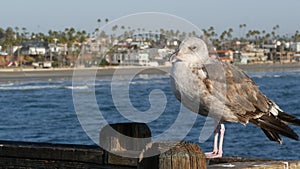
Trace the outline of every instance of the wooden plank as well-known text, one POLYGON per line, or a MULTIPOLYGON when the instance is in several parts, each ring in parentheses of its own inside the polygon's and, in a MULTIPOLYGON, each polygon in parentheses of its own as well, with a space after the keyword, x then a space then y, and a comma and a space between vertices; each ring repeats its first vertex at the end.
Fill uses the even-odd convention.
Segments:
POLYGON ((224 158, 212 159, 208 159, 207 161, 208 167, 206 168, 211 169, 224 169, 228 168, 237 169, 263 169, 283 169, 287 168, 292 169, 299 169, 300 167, 300 161, 285 161, 281 160, 263 159, 253 158, 233 157, 222 157, 224 158))
POLYGON ((270 161, 268 162, 239 162, 229 163, 217 164, 208 166, 208 169, 224 169, 228 168, 235 169, 284 169, 286 168, 286 164, 280 162, 270 161))
MULTIPOLYGON (((97 146, 71 145, 58 144, 38 143, 17 142, 5 141, 0 141, 0 168, 89 168, 112 169, 155 168, 177 168, 181 169, 186 168, 204 168, 199 160, 203 161, 205 157, 203 153, 199 151, 199 147, 191 143, 184 143, 183 146, 178 145, 174 146, 172 142, 156 143, 149 143, 153 145, 146 151, 148 151, 155 148, 160 150, 164 153, 162 153, 153 157, 143 158, 139 164, 138 159, 132 158, 126 158, 112 154, 108 154, 106 163, 111 163, 109 164, 104 164, 103 150, 97 146), (175 147, 168 151, 163 152, 165 144, 173 146, 175 147)), ((300 169, 300 161, 289 161, 266 159, 235 157, 225 157, 217 159, 207 159, 208 169, 225 169, 229 168, 238 169, 260 169, 262 168, 269 169, 283 168, 296 169, 300 169)), ((137 151, 126 151, 123 153, 137 153, 137 151)))
POLYGON ((269 159, 253 158, 247 158, 235 156, 228 156, 226 157, 227 156, 220 158, 207 159, 207 164, 209 165, 225 163, 242 162, 261 162, 270 161, 273 159, 269 159))
MULTIPOLYGON (((122 156, 117 155, 113 153, 108 153, 107 162, 107 164, 112 165, 129 166, 131 166, 136 167, 138 163, 138 159, 136 158, 131 158, 125 157, 123 156, 128 156, 128 154, 132 154, 132 156, 137 156, 139 152, 133 152, 125 151, 126 155, 122 156)), ((117 153, 120 154, 120 152, 117 153)))
POLYGON ((41 159, 33 159, 13 157, 14 158, 6 157, 0 157, 0 168, 23 168, 21 169, 28 168, 69 168, 80 169, 84 168, 97 169, 95 168, 100 169, 102 165, 100 164, 87 163, 74 161, 65 161, 55 160, 47 159, 49 160, 41 159))
POLYGON ((40 143, 13 142, 8 141, 0 141, 0 157, 16 158, 16 159, 20 158, 29 159, 51 160, 64 161, 73 161, 99 164, 103 164, 103 151, 100 147, 96 146, 71 145, 56 144, 40 143))

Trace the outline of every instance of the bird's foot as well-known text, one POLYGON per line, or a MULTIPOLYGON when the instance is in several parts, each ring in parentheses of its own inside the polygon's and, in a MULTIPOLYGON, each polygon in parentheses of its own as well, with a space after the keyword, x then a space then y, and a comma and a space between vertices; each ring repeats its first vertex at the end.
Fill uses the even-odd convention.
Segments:
POLYGON ((214 151, 212 152, 207 152, 205 153, 206 157, 208 155, 216 154, 216 152, 214 151))
POLYGON ((206 158, 221 158, 222 157, 222 153, 216 152, 207 152, 209 153, 205 153, 206 158))

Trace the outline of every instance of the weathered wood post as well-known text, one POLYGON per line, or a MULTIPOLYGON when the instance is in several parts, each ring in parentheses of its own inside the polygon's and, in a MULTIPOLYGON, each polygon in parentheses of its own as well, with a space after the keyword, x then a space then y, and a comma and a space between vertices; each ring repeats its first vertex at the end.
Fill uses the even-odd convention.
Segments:
POLYGON ((141 160, 138 164, 138 169, 206 169, 206 159, 205 155, 202 151, 199 146, 193 143, 181 142, 164 142, 160 143, 149 143, 152 145, 147 145, 148 149, 146 150, 145 150, 144 154, 151 153, 151 151, 161 151, 162 153, 158 155, 150 157, 148 157, 140 159, 141 160))
POLYGON ((106 126, 101 130, 100 135, 100 145, 104 150, 104 163, 107 164, 118 165, 133 166, 137 166, 138 159, 134 158, 126 157, 132 155, 132 157, 137 157, 147 144, 151 142, 151 132, 149 128, 146 124, 142 123, 119 123, 115 124, 111 124, 106 126), (129 137, 123 137, 127 135, 129 137), (142 140, 138 138, 143 138, 142 140), (122 154, 125 156, 123 158, 122 154))
POLYGON ((100 146, 105 149, 104 154, 104 164, 114 165, 129 166, 133 166, 139 169, 206 169, 206 159, 204 154, 198 145, 193 143, 181 142, 174 142, 170 141, 166 142, 151 142, 151 132, 149 128, 146 124, 142 123, 120 123, 108 125, 101 130, 100 135, 100 146), (124 135, 130 137, 129 141, 124 135), (137 138, 145 138, 142 141, 137 138))

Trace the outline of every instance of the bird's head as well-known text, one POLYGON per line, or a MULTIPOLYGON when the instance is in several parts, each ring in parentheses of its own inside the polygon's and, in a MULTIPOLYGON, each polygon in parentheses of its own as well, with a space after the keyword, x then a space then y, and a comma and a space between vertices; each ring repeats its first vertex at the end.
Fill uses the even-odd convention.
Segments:
POLYGON ((171 59, 172 63, 179 62, 196 63, 200 64, 204 64, 209 63, 211 59, 209 56, 207 46, 204 41, 199 38, 193 37, 191 38, 189 38, 183 41, 182 42, 179 47, 175 54, 173 55, 171 59))

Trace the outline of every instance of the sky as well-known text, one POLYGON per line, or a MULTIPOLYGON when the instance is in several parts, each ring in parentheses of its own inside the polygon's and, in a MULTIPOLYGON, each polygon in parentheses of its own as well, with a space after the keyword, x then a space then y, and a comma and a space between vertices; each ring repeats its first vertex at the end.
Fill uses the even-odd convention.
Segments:
POLYGON ((264 30, 271 32, 273 27, 278 24, 280 26, 278 33, 286 35, 292 35, 296 30, 300 30, 300 13, 299 8, 300 4, 300 0, 288 0, 284 1, 274 0, 186 0, 182 1, 168 0, 153 0, 149 1, 139 0, 51 0, 0 0, 0 27, 4 28, 11 27, 25 27, 30 32, 42 32, 46 33, 50 30, 63 30, 68 27, 73 27, 77 30, 84 30, 91 32, 98 26, 97 19, 99 18, 104 22, 106 17, 111 21, 127 15, 143 12, 161 12, 171 14, 183 18, 192 23, 201 29, 207 29, 211 26, 215 27, 217 34, 232 27, 237 33, 240 24, 247 24, 247 30, 251 29, 264 30))

